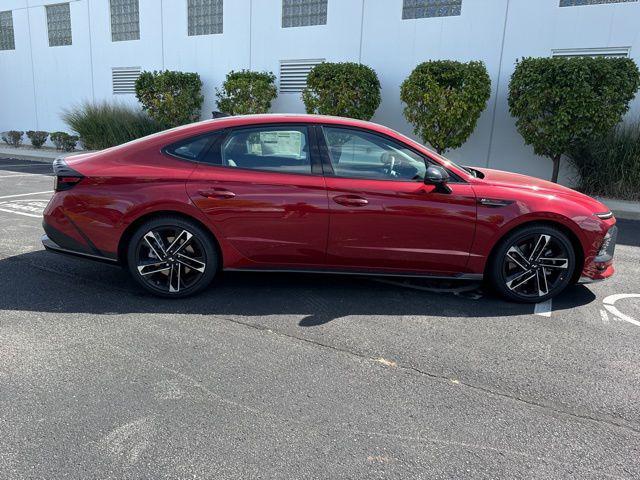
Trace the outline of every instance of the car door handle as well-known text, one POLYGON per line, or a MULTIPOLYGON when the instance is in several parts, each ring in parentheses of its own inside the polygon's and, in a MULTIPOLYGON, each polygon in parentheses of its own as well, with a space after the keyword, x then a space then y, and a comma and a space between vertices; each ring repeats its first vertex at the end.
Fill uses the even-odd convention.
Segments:
POLYGON ((207 198, 222 199, 230 199, 235 197, 237 195, 233 192, 225 189, 219 188, 215 188, 207 190, 201 190, 197 193, 202 196, 207 198))
POLYGON ((333 197, 333 201, 339 204, 346 206, 362 207, 367 205, 369 203, 367 199, 356 195, 341 195, 333 197))

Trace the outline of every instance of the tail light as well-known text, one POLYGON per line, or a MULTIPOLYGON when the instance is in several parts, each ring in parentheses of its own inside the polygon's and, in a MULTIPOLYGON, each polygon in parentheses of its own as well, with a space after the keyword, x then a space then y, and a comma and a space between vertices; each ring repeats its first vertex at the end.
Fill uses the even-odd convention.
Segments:
POLYGON ((54 189, 56 192, 68 190, 72 188, 81 181, 84 177, 82 174, 69 167, 63 158, 58 158, 53 162, 54 182, 54 189))

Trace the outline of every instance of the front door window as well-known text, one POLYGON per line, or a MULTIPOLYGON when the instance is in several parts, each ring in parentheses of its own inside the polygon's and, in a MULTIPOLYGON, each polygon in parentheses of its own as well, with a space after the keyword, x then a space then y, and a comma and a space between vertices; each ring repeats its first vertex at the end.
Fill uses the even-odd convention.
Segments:
POLYGON ((335 176, 339 177, 381 180, 391 180, 420 181, 424 179, 426 168, 425 160, 419 155, 401 145, 380 136, 362 131, 330 127, 324 127, 323 129, 335 176))

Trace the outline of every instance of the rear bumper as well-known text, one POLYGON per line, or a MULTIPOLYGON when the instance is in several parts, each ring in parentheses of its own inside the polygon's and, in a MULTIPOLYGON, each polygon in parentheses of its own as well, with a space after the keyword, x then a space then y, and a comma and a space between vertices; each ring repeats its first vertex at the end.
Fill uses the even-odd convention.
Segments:
POLYGON ((112 264, 117 264, 118 260, 116 259, 79 250, 60 245, 54 241, 47 234, 43 234, 41 240, 43 245, 46 250, 67 255, 112 264))

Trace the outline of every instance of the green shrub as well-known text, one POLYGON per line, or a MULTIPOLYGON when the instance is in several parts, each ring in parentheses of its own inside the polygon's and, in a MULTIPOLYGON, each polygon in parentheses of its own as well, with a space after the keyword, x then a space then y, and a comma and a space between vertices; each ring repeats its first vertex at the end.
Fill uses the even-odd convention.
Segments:
POLYGON ((406 104, 404 114, 407 120, 414 125, 414 131, 425 143, 429 143, 438 153, 443 153, 448 149, 461 147, 475 129, 478 119, 485 108, 491 93, 491 80, 483 62, 475 61, 466 63, 446 60, 424 62, 417 66, 401 86, 401 100, 406 104))
POLYGON ((136 81, 136 95, 143 107, 153 119, 165 128, 173 127, 197 121, 199 120, 201 108, 204 98, 201 93, 202 83, 197 73, 191 73, 171 71, 165 71, 143 72, 136 81))
POLYGON ((579 189, 588 194, 632 200, 640 200, 640 122, 637 121, 629 125, 620 125, 604 136, 593 138, 589 141, 576 146, 568 153, 569 159, 580 175, 579 189))
POLYGON ((63 119, 71 129, 78 133, 85 147, 91 150, 98 150, 107 148, 158 132, 162 129, 161 125, 150 117, 147 113, 137 108, 121 104, 105 102, 99 103, 85 103, 64 112, 63 119))
POLYGON ((48 137, 49 133, 45 131, 27 131, 26 134, 34 148, 39 149, 43 146, 46 141, 48 137))
POLYGON ((629 103, 634 97, 640 83, 640 74, 634 61, 627 58, 556 57, 552 58, 526 58, 518 61, 509 86, 509 106, 511 114, 516 118, 516 125, 526 144, 532 145, 536 154, 548 157, 553 161, 552 181, 557 182, 561 156, 591 138, 604 136, 618 123, 629 108, 629 103))
POLYGON ((237 72, 233 71, 228 73, 221 89, 216 90, 217 101, 219 110, 224 113, 230 115, 262 114, 268 112, 271 106, 272 101, 277 97, 277 89, 275 83, 276 76, 270 72, 256 72, 245 70, 237 72))
POLYGON ((74 135, 71 135, 65 132, 53 132, 50 134, 50 138, 58 150, 67 151, 74 151, 77 145, 79 137, 74 135))
POLYGON ((381 102, 380 89, 380 83, 374 70, 366 65, 348 62, 342 63, 331 63, 325 62, 313 67, 307 78, 307 85, 302 94, 302 98, 308 113, 339 116, 365 120, 371 120, 381 102))
POLYGON ((13 147, 18 148, 22 144, 22 140, 24 132, 11 130, 3 133, 2 136, 2 140, 9 145, 13 147))

